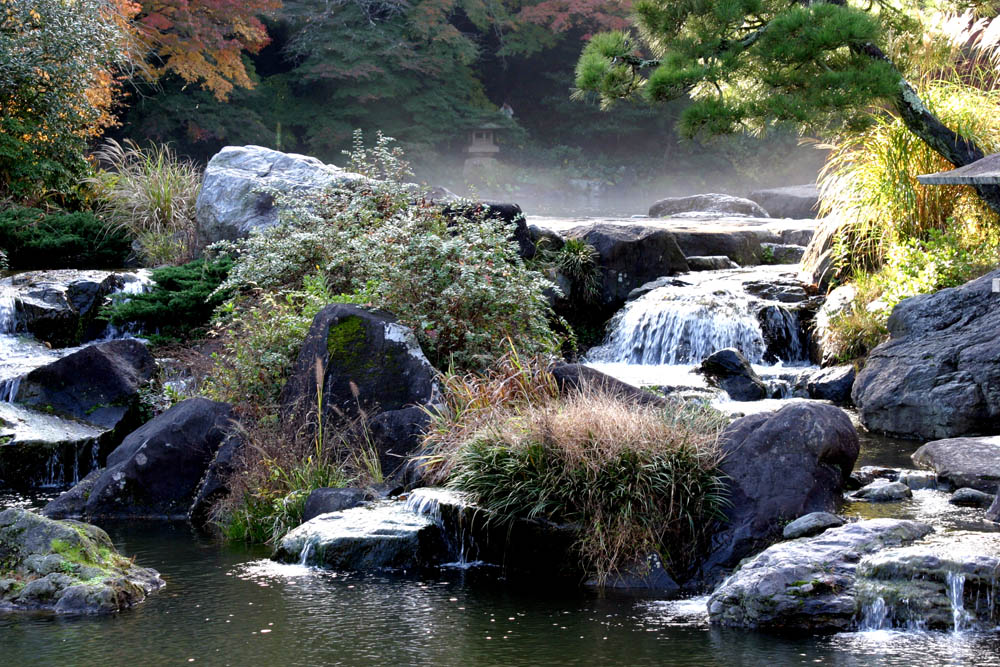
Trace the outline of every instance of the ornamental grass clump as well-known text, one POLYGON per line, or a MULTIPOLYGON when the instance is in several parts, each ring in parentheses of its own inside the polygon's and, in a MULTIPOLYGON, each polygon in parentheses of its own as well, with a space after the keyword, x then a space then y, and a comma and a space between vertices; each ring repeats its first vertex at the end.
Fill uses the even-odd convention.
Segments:
POLYGON ((425 460, 430 476, 470 495, 499 522, 538 518, 579 527, 576 546, 582 569, 600 583, 623 569, 644 567, 647 557, 656 553, 669 571, 679 575, 696 563, 726 502, 725 487, 718 469, 721 458, 717 440, 726 420, 711 408, 680 402, 644 406, 631 398, 588 387, 560 397, 554 378, 535 360, 522 360, 512 353, 486 377, 445 377, 448 408, 434 419, 427 442, 434 452, 425 460))

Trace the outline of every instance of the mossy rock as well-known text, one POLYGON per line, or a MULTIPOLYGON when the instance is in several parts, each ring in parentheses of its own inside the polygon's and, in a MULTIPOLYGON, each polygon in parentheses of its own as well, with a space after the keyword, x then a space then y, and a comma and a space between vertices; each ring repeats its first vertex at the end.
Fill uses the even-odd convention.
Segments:
POLYGON ((95 526, 70 520, 56 521, 20 508, 12 508, 0 512, 0 609, 15 610, 49 610, 57 613, 86 614, 117 612, 140 602, 149 594, 165 585, 156 571, 138 566, 117 552, 107 533, 95 526))

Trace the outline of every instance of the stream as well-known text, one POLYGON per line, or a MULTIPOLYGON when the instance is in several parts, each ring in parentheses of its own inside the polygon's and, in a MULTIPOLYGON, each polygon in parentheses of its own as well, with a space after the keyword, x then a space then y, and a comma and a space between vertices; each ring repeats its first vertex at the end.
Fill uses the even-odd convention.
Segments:
MULTIPOLYGON (((46 614, 0 613, 0 655, 5 665, 191 664, 231 665, 402 664, 469 665, 544 664, 724 665, 799 664, 866 665, 1000 665, 1000 634, 879 629, 813 637, 792 637, 708 626, 705 597, 668 601, 610 593, 603 595, 546 582, 511 583, 492 567, 447 567, 434 574, 392 576, 334 572, 272 562, 268 548, 229 544, 176 523, 99 521, 121 552, 160 572, 168 586, 134 609, 111 617, 58 617, 46 614)), ((812 370, 795 308, 781 292, 747 289, 747 283, 781 283, 793 266, 690 273, 634 299, 613 319, 606 341, 587 355, 588 363, 632 383, 693 392, 734 414, 778 407, 781 399, 735 404, 707 387, 691 370, 706 353, 731 345, 741 349, 778 397, 792 395, 798 375, 812 370)), ((914 518, 932 523, 942 535, 961 530, 992 531, 999 527, 982 520, 982 511, 951 506, 944 491, 922 490, 904 502, 880 504, 847 502, 842 513, 854 517, 914 518)), ((10 394, 10 384, 40 357, 59 355, 8 329, 0 332, 0 389, 10 394)), ((863 434, 859 466, 913 467, 908 455, 920 444, 863 434)), ((25 494, 0 490, 0 507, 41 508, 55 493, 25 494)), ((13 308, 0 292, 0 324, 13 308)))

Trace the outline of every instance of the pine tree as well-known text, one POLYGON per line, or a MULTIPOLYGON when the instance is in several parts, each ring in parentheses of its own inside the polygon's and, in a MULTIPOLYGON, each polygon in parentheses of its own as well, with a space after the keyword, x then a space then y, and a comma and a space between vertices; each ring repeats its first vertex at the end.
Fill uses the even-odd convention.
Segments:
MULTIPOLYGON (((681 115, 680 130, 689 136, 701 132, 714 134, 761 128, 769 122, 782 121, 813 129, 850 126, 863 122, 864 112, 876 104, 884 104, 901 117, 909 130, 958 168, 984 157, 982 149, 946 126, 930 111, 881 47, 893 34, 917 34, 916 22, 890 0, 640 0, 634 6, 639 39, 624 31, 600 33, 590 40, 577 63, 576 86, 580 91, 598 93, 605 103, 638 95, 655 104, 687 94, 694 100, 681 115)), ((977 192, 994 210, 1000 211, 1000 187, 979 185, 977 192)))

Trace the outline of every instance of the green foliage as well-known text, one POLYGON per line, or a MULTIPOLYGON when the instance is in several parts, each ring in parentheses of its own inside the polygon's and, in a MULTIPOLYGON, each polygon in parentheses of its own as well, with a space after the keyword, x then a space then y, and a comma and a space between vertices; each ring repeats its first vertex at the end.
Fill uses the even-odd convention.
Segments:
POLYGON ((103 222, 90 212, 57 212, 47 213, 39 209, 12 206, 0 212, 0 253, 5 254, 7 264, 11 270, 53 269, 60 268, 120 268, 126 264, 131 251, 130 238, 117 231, 105 231, 103 222))
POLYGON ((138 241, 145 259, 155 265, 181 263, 193 254, 196 241, 195 203, 201 186, 201 171, 187 160, 180 160, 168 145, 152 145, 145 150, 127 139, 124 145, 109 139, 95 155, 111 169, 99 173, 89 181, 95 186, 101 213, 112 228, 126 233, 138 241))
POLYGON ((114 6, 105 0, 1 0, 0 5, 0 196, 37 200, 51 190, 70 191, 89 167, 83 156, 87 138, 111 123, 109 110, 115 85, 112 70, 127 63, 126 31, 114 6))
MULTIPOLYGON (((355 300, 392 312, 402 323, 412 328, 430 360, 440 367, 454 364, 462 368, 483 367, 505 352, 504 339, 515 338, 526 352, 555 349, 556 341, 548 323, 549 311, 543 292, 550 284, 538 273, 525 267, 504 223, 495 219, 445 217, 439 207, 413 201, 413 189, 394 180, 366 182, 351 189, 337 189, 310 200, 283 201, 279 224, 235 243, 219 243, 218 247, 239 257, 225 286, 297 290, 303 277, 321 268, 331 292, 352 295, 355 300)), ((388 138, 380 136, 370 155, 376 162, 363 165, 357 155, 353 166, 364 173, 390 175, 406 172, 388 138)))
MULTIPOLYGON (((839 233, 841 266, 849 272, 878 267, 892 250, 911 239, 926 239, 931 230, 945 231, 956 225, 974 234, 980 229, 998 228, 999 219, 970 188, 962 186, 923 186, 916 181, 918 175, 950 169, 951 165, 909 131, 898 117, 881 114, 873 117, 874 123, 867 131, 843 135, 837 142, 821 177, 821 215, 835 214, 846 223, 839 233)), ((924 85, 920 92, 933 112, 963 137, 971 139, 988 152, 1000 151, 1000 94, 995 90, 981 90, 961 83, 936 80, 924 85)))
POLYGON ((832 318, 830 323, 832 351, 840 361, 847 362, 864 358, 870 350, 888 338, 887 320, 894 306, 905 298, 963 284, 989 272, 1000 265, 1000 237, 995 233, 972 237, 957 230, 945 232, 930 229, 924 240, 911 238, 890 247, 882 267, 874 273, 856 272, 853 282, 856 290, 855 299, 843 312, 832 318))
POLYGON ((748 129, 761 130, 772 122, 789 122, 812 129, 840 127, 845 120, 850 126, 868 118, 863 114, 872 102, 897 98, 901 76, 889 61, 870 57, 864 49, 894 33, 911 34, 917 24, 886 0, 869 3, 841 2, 788 3, 777 0, 728 0, 717 2, 698 0, 639 0, 634 6, 641 45, 626 32, 596 34, 581 53, 576 72, 577 89, 599 94, 607 106, 622 98, 639 97, 657 103, 687 94, 695 101, 681 113, 680 128, 685 134, 738 132, 748 129))
POLYGON ((540 518, 579 526, 578 546, 584 570, 602 582, 612 573, 643 563, 649 554, 658 554, 667 568, 677 574, 695 563, 706 541, 708 525, 721 516, 725 492, 718 473, 717 434, 723 420, 714 412, 678 402, 667 408, 643 406, 619 397, 589 392, 511 411, 492 422, 458 450, 450 485, 471 494, 477 502, 503 523, 519 518, 540 518))
POLYGON ((226 293, 218 290, 230 271, 233 263, 229 257, 221 256, 213 260, 199 259, 178 267, 166 267, 154 270, 151 275, 155 285, 151 291, 143 294, 132 295, 128 300, 114 303, 108 308, 107 317, 116 327, 134 323, 154 342, 165 343, 186 340, 203 334, 213 312, 226 299, 226 293))

